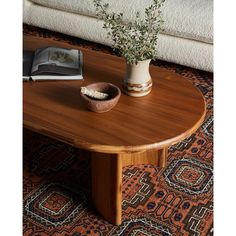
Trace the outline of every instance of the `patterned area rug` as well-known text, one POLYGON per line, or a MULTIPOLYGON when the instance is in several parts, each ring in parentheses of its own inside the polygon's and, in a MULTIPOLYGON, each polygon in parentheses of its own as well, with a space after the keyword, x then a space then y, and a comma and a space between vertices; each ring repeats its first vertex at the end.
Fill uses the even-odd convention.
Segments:
MULTIPOLYGON (((91 204, 90 161, 86 152, 71 147, 67 145, 25 129, 24 134, 24 149, 23 158, 24 162, 23 191, 23 218, 23 236, 80 236, 84 235, 151 236, 157 235, 166 236, 180 236, 184 235, 199 236, 208 236, 213 235, 213 74, 161 61, 156 61, 155 65, 164 67, 181 75, 190 81, 202 91, 207 103, 207 113, 205 121, 199 130, 194 134, 180 143, 169 148, 168 167, 163 169, 150 165, 144 165, 130 166, 123 168, 122 202, 122 217, 123 221, 120 226, 113 226, 103 219, 96 211, 91 204)), ((96 50, 101 50, 109 53, 113 53, 110 48, 61 34, 24 25, 24 34, 45 38, 49 37, 61 41, 65 41, 75 45, 79 45, 96 50)))

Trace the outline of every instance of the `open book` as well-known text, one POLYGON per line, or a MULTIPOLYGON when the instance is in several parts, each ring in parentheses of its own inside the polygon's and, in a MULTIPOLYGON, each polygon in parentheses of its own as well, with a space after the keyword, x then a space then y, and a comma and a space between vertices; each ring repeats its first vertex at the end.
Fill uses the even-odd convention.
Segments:
POLYGON ((68 49, 53 47, 42 48, 38 49, 34 52, 30 51, 23 51, 23 80, 31 80, 29 79, 36 80, 78 80, 83 79, 82 73, 83 59, 83 55, 81 51, 76 49, 68 49))

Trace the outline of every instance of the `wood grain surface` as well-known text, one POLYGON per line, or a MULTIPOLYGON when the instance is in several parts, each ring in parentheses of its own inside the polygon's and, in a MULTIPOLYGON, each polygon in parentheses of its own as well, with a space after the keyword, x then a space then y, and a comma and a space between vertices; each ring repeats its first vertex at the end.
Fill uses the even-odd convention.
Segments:
MULTIPOLYGON (((150 71, 153 81, 153 88, 151 93, 145 97, 137 98, 132 97, 122 94, 118 103, 110 112, 99 114, 87 110, 82 102, 80 95, 80 87, 95 82, 102 81, 109 82, 121 87, 125 71, 125 63, 123 59, 116 56, 110 55, 100 52, 83 49, 84 55, 84 81, 73 81, 23 82, 23 118, 25 127, 38 132, 52 137, 77 147, 92 151, 107 153, 119 153, 143 151, 154 149, 161 149, 178 142, 192 134, 201 124, 204 118, 206 110, 204 99, 200 91, 191 83, 179 75, 168 71, 166 69, 150 66, 150 71)), ((76 46, 54 41, 50 39, 44 39, 41 41, 37 38, 24 36, 24 49, 31 50, 42 47, 51 45, 70 48, 76 48, 76 46)))
POLYGON ((120 154, 122 159, 122 167, 133 165, 148 164, 149 164, 157 166, 159 165, 159 160, 158 151, 156 150, 149 150, 141 152, 124 153, 120 154))
POLYGON ((92 192, 93 202, 97 209, 103 217, 113 224, 117 225, 121 224, 122 216, 122 160, 120 154, 110 154, 91 152, 91 162, 92 184, 92 192))

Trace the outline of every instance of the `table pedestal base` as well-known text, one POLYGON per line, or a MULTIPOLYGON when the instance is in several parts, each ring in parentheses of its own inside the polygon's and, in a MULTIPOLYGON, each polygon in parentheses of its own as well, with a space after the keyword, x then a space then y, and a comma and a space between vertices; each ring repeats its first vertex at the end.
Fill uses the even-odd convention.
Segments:
POLYGON ((122 212, 122 167, 130 165, 147 164, 151 164, 156 165, 161 167, 165 167, 167 163, 167 147, 159 150, 155 150, 133 153, 110 154, 100 153, 91 152, 91 159, 92 181, 92 195, 95 206, 102 216, 111 223, 117 225, 121 224, 122 212))

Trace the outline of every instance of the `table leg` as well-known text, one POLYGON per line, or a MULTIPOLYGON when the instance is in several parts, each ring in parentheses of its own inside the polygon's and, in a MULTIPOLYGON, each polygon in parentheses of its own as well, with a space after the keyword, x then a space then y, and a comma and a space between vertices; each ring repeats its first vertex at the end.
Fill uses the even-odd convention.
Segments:
POLYGON ((165 147, 165 148, 158 150, 159 164, 159 166, 164 168, 165 167, 167 166, 168 149, 168 147, 165 147))
POLYGON ((92 195, 95 206, 102 216, 111 223, 117 225, 121 224, 122 199, 122 162, 120 154, 110 154, 96 153, 92 153, 91 156, 92 183, 92 195))
POLYGON ((122 166, 135 165, 144 164, 148 164, 155 165, 161 167, 166 167, 167 163, 168 148, 167 147, 162 149, 156 150, 151 150, 140 152, 130 153, 120 154, 122 158, 122 166))
POLYGON ((122 167, 127 165, 150 164, 156 165, 161 167, 165 167, 167 163, 167 148, 162 148, 164 149, 147 151, 135 153, 109 154, 92 152, 91 155, 92 184, 92 195, 94 204, 97 209, 103 217, 111 223, 117 225, 121 225, 122 211, 122 167))

